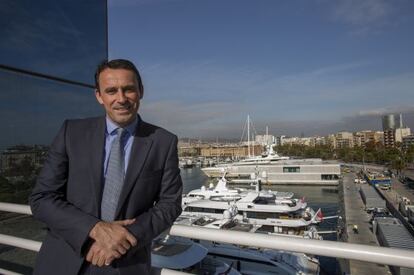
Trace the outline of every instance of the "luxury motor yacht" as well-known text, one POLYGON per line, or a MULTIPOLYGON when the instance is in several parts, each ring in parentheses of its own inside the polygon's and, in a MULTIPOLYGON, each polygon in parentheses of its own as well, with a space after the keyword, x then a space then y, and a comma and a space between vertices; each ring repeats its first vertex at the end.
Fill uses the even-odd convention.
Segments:
MULTIPOLYGON (((230 244, 226 244, 209 241, 199 241, 208 251, 209 255, 215 258, 225 262, 233 267, 242 274, 319 274, 319 262, 317 258, 300 253, 296 253, 266 249, 248 248, 230 244)), ((207 216, 194 217, 182 215, 176 220, 175 224, 225 230, 239 231, 257 233, 264 233, 259 231, 261 227, 260 225, 240 222, 235 218, 237 214, 237 209, 233 206, 224 212, 223 218, 217 219, 207 216)), ((313 227, 306 232, 302 232, 301 235, 292 235, 289 233, 291 237, 321 239, 313 227)))
POLYGON ((302 199, 280 199, 269 196, 263 196, 258 192, 249 192, 239 200, 231 202, 227 201, 217 201, 205 199, 201 199, 190 202, 183 205, 183 215, 196 217, 207 216, 218 219, 222 218, 225 211, 232 207, 238 210, 234 218, 247 223, 260 225, 268 231, 272 233, 281 233, 295 228, 299 229, 304 228, 322 221, 323 217, 320 208, 316 213, 312 208, 308 207, 306 202, 302 199))
MULTIPOLYGON (((243 188, 228 188, 228 181, 225 176, 226 176, 226 172, 224 172, 223 176, 220 178, 215 186, 211 183, 207 189, 204 185, 199 189, 192 190, 187 194, 183 196, 183 203, 184 205, 194 201, 202 199, 206 199, 216 201, 235 201, 239 200, 254 190, 250 190, 243 188)), ((268 190, 262 190, 261 180, 259 179, 247 181, 252 184, 251 185, 255 187, 255 191, 260 194, 261 197, 264 197, 278 199, 290 199, 294 196, 294 192, 284 192, 268 190)))
POLYGON ((202 168, 202 171, 209 177, 220 177, 225 170, 228 177, 245 179, 256 173, 259 174, 263 183, 276 184, 326 185, 338 185, 340 173, 340 164, 336 162, 330 162, 315 158, 309 159, 292 159, 288 157, 281 157, 274 151, 272 145, 268 145, 266 153, 262 156, 250 158, 240 161, 231 163, 219 164, 214 167, 210 167, 202 168))

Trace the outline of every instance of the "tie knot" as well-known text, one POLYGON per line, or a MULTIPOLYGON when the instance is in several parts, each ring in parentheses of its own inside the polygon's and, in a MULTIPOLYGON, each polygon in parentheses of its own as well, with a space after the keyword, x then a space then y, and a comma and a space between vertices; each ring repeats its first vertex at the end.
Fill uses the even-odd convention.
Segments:
POLYGON ((123 138, 127 132, 128 131, 124 128, 118 128, 116 129, 117 135, 118 137, 123 138))

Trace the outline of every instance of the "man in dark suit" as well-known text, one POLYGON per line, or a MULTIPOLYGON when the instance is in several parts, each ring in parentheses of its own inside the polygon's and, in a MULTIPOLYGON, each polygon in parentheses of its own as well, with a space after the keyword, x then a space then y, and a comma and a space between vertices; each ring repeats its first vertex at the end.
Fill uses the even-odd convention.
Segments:
POLYGON ((181 212, 181 201, 182 183, 178 166, 177 145, 177 137, 161 128, 142 121, 137 113, 144 90, 139 73, 134 65, 126 60, 113 60, 99 65, 95 75, 96 85, 95 96, 106 112, 105 117, 65 121, 50 148, 49 153, 30 198, 30 204, 34 217, 47 225, 47 234, 37 258, 34 274, 61 274, 65 275, 86 274, 148 274, 150 269, 150 249, 152 239, 170 226, 181 212))

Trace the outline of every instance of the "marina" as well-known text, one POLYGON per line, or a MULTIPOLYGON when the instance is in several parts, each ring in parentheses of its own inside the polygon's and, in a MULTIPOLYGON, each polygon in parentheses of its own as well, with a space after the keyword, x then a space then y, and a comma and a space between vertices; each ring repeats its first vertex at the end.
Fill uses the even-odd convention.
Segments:
MULTIPOLYGON (((362 184, 356 182, 357 175, 353 173, 345 173, 339 188, 333 186, 319 187, 315 186, 275 185, 262 184, 260 188, 256 185, 228 183, 219 185, 226 192, 240 196, 239 201, 258 191, 262 194, 273 195, 276 202, 276 193, 280 200, 287 200, 296 199, 299 204, 304 203, 302 208, 322 209, 324 217, 341 215, 340 219, 323 219, 319 222, 309 227, 309 231, 303 230, 302 235, 292 231, 272 232, 261 230, 261 224, 257 222, 253 223, 243 218, 243 214, 237 219, 232 219, 238 216, 235 211, 229 215, 223 212, 231 212, 228 206, 221 214, 214 217, 207 213, 203 213, 204 219, 198 219, 200 212, 196 215, 186 213, 177 220, 176 225, 186 225, 199 223, 198 227, 224 228, 219 230, 239 232, 254 232, 259 235, 272 234, 281 236, 286 235, 293 237, 307 239, 320 239, 378 246, 385 242, 380 241, 371 224, 373 215, 367 212, 360 192, 362 184)), ((238 246, 204 241, 196 241, 197 245, 204 247, 207 256, 203 258, 203 264, 193 264, 186 268, 177 268, 181 270, 193 271, 200 268, 219 268, 216 270, 230 270, 229 266, 235 270, 230 274, 238 274, 237 266, 242 273, 247 270, 256 270, 256 274, 267 274, 266 267, 260 267, 259 263, 263 263, 272 259, 279 259, 274 270, 285 270, 280 274, 297 274, 298 270, 302 270, 300 274, 338 274, 343 272, 351 274, 366 274, 373 272, 380 274, 389 274, 389 268, 385 265, 320 256, 314 258, 310 255, 302 258, 304 254, 287 252, 256 249, 250 250, 246 248, 237 252, 238 246), (241 251, 246 256, 256 258, 255 264, 240 258, 236 260, 232 254, 241 256, 241 251), (282 259, 292 261, 297 264, 296 268, 290 269, 280 264, 282 259), (310 267, 316 262, 319 268, 310 267), (253 251, 258 254, 253 257, 253 251), (308 273, 302 271, 308 269, 308 273)), ((30 216, 12 215, 1 221, 0 234, 4 233, 34 239, 42 240, 44 234, 41 223, 34 222, 30 216)), ((25 250, 1 246, 0 263, 12 270, 16 270, 23 274, 29 274, 34 262, 35 253, 25 250)), ((199 192, 214 189, 220 181, 209 179, 197 166, 190 169, 182 169, 182 176, 184 183, 184 193, 199 192)), ((162 256, 177 254, 177 257, 193 245, 181 245, 171 248, 161 248, 162 244, 168 244, 168 241, 159 241, 155 245, 162 256)), ((391 191, 381 190, 389 195, 393 195, 391 191)), ((170 240, 176 244, 176 236, 170 240)), ((194 202, 207 201, 199 198, 194 202)), ((216 199, 214 203, 221 202, 216 199)))

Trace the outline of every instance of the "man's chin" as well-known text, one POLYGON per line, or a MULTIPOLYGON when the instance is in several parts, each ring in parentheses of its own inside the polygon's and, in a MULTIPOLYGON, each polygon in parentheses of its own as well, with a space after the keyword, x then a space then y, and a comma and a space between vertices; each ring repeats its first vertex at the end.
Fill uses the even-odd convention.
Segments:
POLYGON ((135 118, 134 115, 129 114, 127 115, 118 115, 112 119, 115 123, 122 127, 127 125, 134 121, 135 118))

